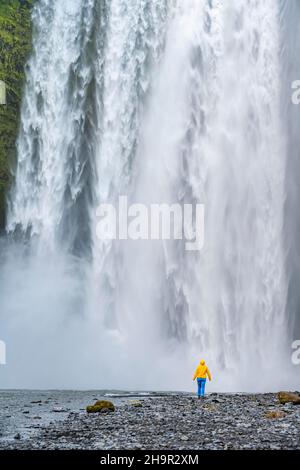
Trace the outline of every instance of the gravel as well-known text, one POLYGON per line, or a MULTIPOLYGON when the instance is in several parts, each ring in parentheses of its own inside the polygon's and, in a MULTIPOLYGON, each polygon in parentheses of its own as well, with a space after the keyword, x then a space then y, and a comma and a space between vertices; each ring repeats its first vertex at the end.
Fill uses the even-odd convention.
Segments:
MULTIPOLYGON (((113 412, 88 414, 81 408, 75 406, 71 412, 58 414, 52 406, 53 419, 37 426, 33 419, 28 419, 27 428, 33 432, 26 433, 19 432, 13 437, 0 438, 0 449, 99 449, 103 450, 116 449, 174 449, 178 450, 223 449, 300 449, 300 407, 291 404, 281 405, 276 395, 271 394, 211 394, 200 400, 189 394, 169 394, 158 396, 139 397, 138 401, 132 402, 127 396, 121 400, 111 398, 117 409, 113 412), (273 418, 268 417, 273 415, 281 417, 273 418)), ((39 410, 43 416, 43 406, 39 410)), ((13 414, 11 408, 8 413, 13 414)), ((93 401, 85 404, 93 404, 93 401)), ((72 403, 68 406, 72 409, 72 403)))

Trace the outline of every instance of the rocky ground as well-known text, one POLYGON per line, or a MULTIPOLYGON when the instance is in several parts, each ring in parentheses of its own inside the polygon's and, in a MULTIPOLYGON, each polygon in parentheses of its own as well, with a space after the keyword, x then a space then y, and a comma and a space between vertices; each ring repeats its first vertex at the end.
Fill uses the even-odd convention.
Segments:
POLYGON ((67 412, 62 419, 36 425, 32 419, 31 423, 35 428, 35 433, 24 435, 18 433, 11 439, 0 439, 0 449, 141 449, 261 449, 300 449, 300 406, 288 403, 284 405, 280 404, 276 394, 263 394, 247 395, 211 394, 200 400, 190 394, 168 394, 164 396, 139 397, 137 402, 127 398, 123 400, 113 400, 116 405, 115 411, 108 411, 89 415, 83 410, 67 412))

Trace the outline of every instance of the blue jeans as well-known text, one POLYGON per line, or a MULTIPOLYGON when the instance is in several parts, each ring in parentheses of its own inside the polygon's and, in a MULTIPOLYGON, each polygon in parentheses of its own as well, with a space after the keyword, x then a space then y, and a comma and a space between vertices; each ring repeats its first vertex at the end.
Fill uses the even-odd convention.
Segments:
POLYGON ((204 397, 205 390, 206 378, 202 379, 204 378, 197 378, 198 386, 198 396, 200 396, 204 397))

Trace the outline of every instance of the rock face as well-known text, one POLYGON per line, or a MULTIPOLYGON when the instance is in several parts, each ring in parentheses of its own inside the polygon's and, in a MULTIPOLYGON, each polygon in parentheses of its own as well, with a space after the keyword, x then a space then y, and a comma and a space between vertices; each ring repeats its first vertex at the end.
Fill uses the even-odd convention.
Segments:
POLYGON ((20 108, 24 78, 24 66, 31 48, 31 9, 35 0, 28 0, 24 1, 16 0, 0 0, 0 80, 4 82, 6 86, 6 105, 0 105, 0 228, 3 228, 5 216, 5 194, 8 188, 10 181, 10 166, 14 161, 16 153, 16 140, 18 132, 20 108))
POLYGON ((97 413, 105 411, 115 411, 115 407, 113 403, 109 401, 103 400, 99 401, 96 401, 94 405, 89 406, 88 405, 86 409, 87 413, 97 413))
POLYGON ((284 404, 287 403, 291 403, 295 404, 300 405, 300 396, 296 393, 282 391, 278 393, 278 398, 280 402, 280 403, 284 404))

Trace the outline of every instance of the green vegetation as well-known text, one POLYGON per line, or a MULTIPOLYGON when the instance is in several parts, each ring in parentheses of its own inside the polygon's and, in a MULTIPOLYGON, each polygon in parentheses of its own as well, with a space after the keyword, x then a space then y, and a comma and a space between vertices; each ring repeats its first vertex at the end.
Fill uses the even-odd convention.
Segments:
POLYGON ((0 0, 0 79, 6 83, 7 99, 7 105, 0 105, 0 227, 3 228, 5 219, 5 195, 10 182, 10 165, 16 154, 16 140, 18 132, 21 97, 24 80, 24 68, 31 46, 31 10, 34 0, 0 0))

